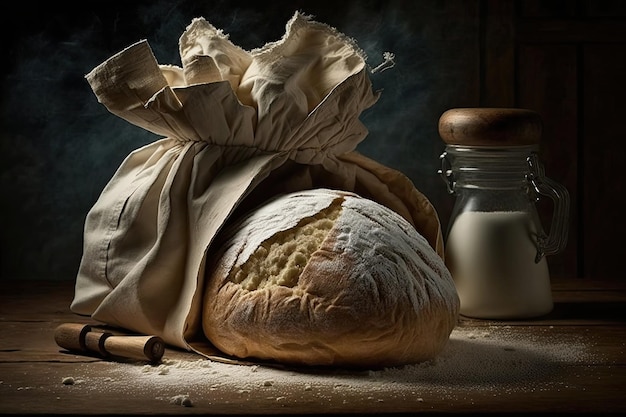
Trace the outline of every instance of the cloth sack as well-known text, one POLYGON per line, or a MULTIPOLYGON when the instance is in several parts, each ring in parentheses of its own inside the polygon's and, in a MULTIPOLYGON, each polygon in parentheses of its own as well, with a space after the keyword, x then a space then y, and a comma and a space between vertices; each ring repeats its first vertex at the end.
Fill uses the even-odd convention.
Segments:
POLYGON ((330 27, 297 12, 287 24, 283 39, 248 52, 233 44, 224 33, 202 18, 193 19, 179 40, 182 67, 158 64, 147 41, 139 41, 99 65, 85 76, 99 101, 112 113, 163 138, 132 152, 122 163, 89 212, 85 221, 83 253, 77 276, 71 310, 104 323, 141 333, 160 335, 168 344, 208 355, 214 353, 202 339, 200 326, 204 273, 207 253, 218 232, 230 219, 279 193, 321 187, 349 190, 388 206, 409 220, 443 258, 443 244, 437 212, 406 176, 354 151, 368 132, 358 118, 362 111, 375 103, 380 94, 373 92, 364 55, 352 40, 330 27))

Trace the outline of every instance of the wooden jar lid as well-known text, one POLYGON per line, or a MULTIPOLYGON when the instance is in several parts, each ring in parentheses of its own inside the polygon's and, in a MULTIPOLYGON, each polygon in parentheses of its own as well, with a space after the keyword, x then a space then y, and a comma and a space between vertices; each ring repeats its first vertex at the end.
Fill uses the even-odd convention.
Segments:
POLYGON ((534 145, 539 143, 542 131, 542 122, 539 114, 531 110, 512 108, 456 108, 444 112, 439 120, 439 133, 444 142, 451 145, 480 146, 495 146, 534 145))

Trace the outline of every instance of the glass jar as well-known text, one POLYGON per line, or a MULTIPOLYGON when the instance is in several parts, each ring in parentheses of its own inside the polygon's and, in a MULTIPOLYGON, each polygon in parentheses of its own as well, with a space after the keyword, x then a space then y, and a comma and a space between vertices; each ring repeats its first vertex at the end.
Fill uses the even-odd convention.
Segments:
POLYGON ((536 317, 549 313, 553 307, 548 266, 545 256, 561 252, 566 245, 568 230, 569 196, 565 187, 547 178, 538 156, 541 121, 537 113, 521 109, 501 109, 472 108, 449 110, 442 115, 439 125, 439 132, 447 147, 441 156, 441 174, 447 185, 448 191, 456 196, 445 240, 445 260, 455 282, 461 303, 461 314, 469 317, 489 319, 514 319, 536 317), (540 194, 552 198, 554 208, 549 235, 544 232, 536 207, 540 194))

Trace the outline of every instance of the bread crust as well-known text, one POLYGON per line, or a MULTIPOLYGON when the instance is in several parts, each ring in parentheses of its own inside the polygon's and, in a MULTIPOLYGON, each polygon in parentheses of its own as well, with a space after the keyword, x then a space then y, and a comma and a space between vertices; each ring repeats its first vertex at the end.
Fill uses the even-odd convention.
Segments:
POLYGON ((381 205, 352 193, 325 189, 317 189, 293 193, 276 198, 241 219, 224 233, 220 252, 210 254, 214 262, 207 267, 202 323, 205 336, 221 351, 239 358, 269 360, 292 365, 326 365, 350 367, 383 367, 404 365, 432 359, 443 349, 458 319, 459 301, 452 279, 442 260, 423 237, 400 215, 381 205), (338 216, 318 248, 312 253, 293 286, 272 284, 246 289, 233 278, 235 270, 254 258, 256 248, 275 239, 278 234, 298 228, 315 216, 323 215, 334 207, 340 208, 338 216))

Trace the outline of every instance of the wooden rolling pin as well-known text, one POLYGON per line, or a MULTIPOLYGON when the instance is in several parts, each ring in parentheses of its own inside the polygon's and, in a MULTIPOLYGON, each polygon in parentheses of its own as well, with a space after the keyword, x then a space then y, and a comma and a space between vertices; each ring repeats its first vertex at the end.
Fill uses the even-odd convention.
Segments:
POLYGON ((61 347, 71 351, 85 352, 92 354, 97 354, 103 357, 118 357, 131 359, 146 360, 153 362, 158 362, 163 357, 165 346, 163 340, 157 336, 115 335, 109 332, 93 329, 91 325, 69 323, 59 325, 55 331, 55 341, 61 347))

